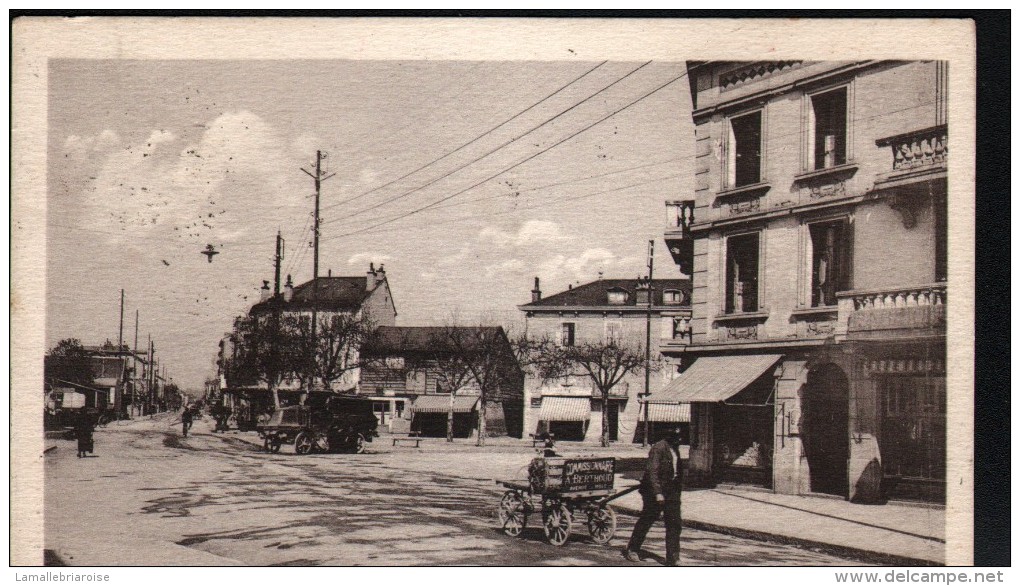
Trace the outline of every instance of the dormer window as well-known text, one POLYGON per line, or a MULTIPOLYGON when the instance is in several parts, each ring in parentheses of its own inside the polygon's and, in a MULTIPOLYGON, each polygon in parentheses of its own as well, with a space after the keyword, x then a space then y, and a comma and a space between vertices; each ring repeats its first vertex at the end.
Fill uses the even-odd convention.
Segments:
POLYGON ((663 305, 681 305, 683 301, 683 293, 679 290, 675 290, 669 289, 664 291, 663 296, 663 305))
POLYGON ((608 304, 613 305, 622 305, 627 303, 629 295, 627 291, 623 289, 611 289, 607 291, 608 299, 608 304))

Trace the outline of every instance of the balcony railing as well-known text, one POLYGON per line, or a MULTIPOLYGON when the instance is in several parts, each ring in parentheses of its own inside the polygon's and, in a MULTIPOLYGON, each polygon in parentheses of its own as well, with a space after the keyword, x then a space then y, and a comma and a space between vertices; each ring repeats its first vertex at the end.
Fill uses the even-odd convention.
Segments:
POLYGON ((686 238, 690 238, 690 227, 694 220, 694 214, 695 204, 694 200, 678 200, 676 201, 666 201, 666 207, 667 215, 666 232, 675 237, 686 238))
POLYGON ((893 162, 893 172, 901 172, 917 170, 932 167, 945 167, 948 162, 948 125, 937 126, 882 139, 876 141, 877 146, 888 146, 892 148, 893 162))
POLYGON ((838 333, 845 334, 849 331, 932 328, 933 327, 944 327, 944 307, 947 300, 946 283, 939 283, 926 285, 875 290, 863 290, 837 293, 838 305, 838 333))

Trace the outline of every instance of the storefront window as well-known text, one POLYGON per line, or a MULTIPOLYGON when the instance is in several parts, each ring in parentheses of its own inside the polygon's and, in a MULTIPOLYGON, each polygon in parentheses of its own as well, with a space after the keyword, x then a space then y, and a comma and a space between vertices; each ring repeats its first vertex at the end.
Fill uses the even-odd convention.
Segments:
POLYGON ((945 383, 943 378, 904 377, 887 377, 882 386, 882 427, 881 446, 884 475, 897 477, 941 481, 945 481, 946 437, 946 402, 945 383))

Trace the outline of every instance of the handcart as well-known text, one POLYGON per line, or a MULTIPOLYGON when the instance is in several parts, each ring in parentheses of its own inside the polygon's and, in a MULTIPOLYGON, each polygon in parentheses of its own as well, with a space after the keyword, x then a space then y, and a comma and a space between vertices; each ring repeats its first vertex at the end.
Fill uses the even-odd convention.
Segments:
POLYGON ((607 503, 625 493, 617 494, 613 487, 615 470, 615 458, 609 457, 582 458, 542 457, 533 460, 529 466, 527 480, 499 480, 495 482, 507 489, 499 502, 498 517, 503 531, 508 535, 517 537, 522 534, 532 513, 540 512, 546 541, 555 546, 563 546, 568 540, 575 521, 582 518, 593 541, 601 545, 608 544, 614 535, 616 528, 616 514, 607 503))

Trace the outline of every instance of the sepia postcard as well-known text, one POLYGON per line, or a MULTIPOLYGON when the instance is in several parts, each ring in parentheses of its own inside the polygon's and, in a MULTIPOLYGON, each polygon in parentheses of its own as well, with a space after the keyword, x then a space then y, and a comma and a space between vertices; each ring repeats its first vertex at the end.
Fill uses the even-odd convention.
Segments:
POLYGON ((973 564, 973 416, 975 32, 967 20, 887 20, 22 17, 12 25, 11 160, 11 566, 134 566, 939 566, 973 564))

